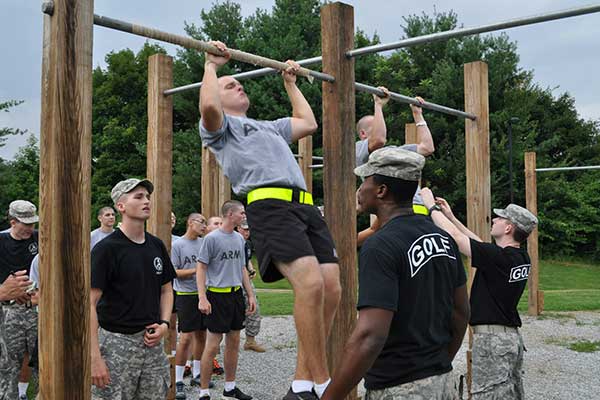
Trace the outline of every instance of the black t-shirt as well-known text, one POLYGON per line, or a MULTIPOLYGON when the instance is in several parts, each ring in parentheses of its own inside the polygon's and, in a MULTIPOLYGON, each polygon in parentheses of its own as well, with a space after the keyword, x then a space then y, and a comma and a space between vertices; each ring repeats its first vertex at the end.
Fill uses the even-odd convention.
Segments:
POLYGON ((252 243, 249 240, 245 241, 245 265, 247 269, 249 267, 249 263, 252 257, 253 251, 252 247, 252 243))
POLYGON ((385 345, 365 377, 365 388, 376 390, 394 386, 450 371, 452 367, 448 352, 448 346, 452 337, 451 316, 453 311, 455 289, 466 284, 465 271, 456 244, 449 234, 437 227, 424 215, 396 216, 366 241, 360 252, 359 269, 359 293, 358 308, 374 307, 393 311, 394 315, 385 345))
POLYGON ((160 321, 160 307, 161 287, 175 278, 176 274, 168 253, 162 241, 149 233, 145 233, 145 241, 142 245, 133 242, 117 229, 93 248, 91 255, 91 287, 101 289, 103 293, 97 305, 98 322, 101 327, 112 332, 130 334, 142 331, 145 326, 160 321))
POLYGON ((29 239, 21 240, 16 240, 10 236, 9 232, 0 233, 0 283, 2 283, 7 279, 11 272, 15 272, 21 270, 27 270, 28 275, 33 258, 38 254, 38 231, 34 231, 32 235, 29 239))
POLYGON ((531 265, 530 259, 525 249, 512 247, 500 247, 491 243, 484 243, 471 239, 470 241, 472 260, 472 266, 477 269, 472 286, 470 299, 471 311, 470 325, 493 324, 515 327, 520 327, 522 323, 517 310, 517 306, 526 285, 531 265))

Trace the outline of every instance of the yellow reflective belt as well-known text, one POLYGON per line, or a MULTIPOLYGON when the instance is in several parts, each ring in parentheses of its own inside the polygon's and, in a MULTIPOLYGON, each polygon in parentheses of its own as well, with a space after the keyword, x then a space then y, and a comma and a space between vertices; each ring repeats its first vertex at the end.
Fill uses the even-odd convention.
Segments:
MULTIPOLYGON (((247 198, 247 203, 249 204, 256 201, 266 199, 274 199, 283 200, 288 202, 292 202, 293 198, 293 190, 288 188, 282 188, 267 187, 255 189, 248 193, 247 198)), ((303 191, 299 191, 299 203, 313 205, 313 201, 312 194, 308 192, 303 191)))
POLYGON ((428 209, 424 205, 414 204, 413 205, 413 210, 415 214, 429 215, 428 209))
POLYGON ((198 293, 197 291, 193 292, 184 292, 176 291, 176 294, 179 295, 185 296, 186 295, 197 295, 198 293))
POLYGON ((222 288, 216 287, 208 287, 207 290, 212 292, 221 293, 225 293, 234 292, 240 289, 240 286, 235 286, 231 287, 226 287, 222 288))

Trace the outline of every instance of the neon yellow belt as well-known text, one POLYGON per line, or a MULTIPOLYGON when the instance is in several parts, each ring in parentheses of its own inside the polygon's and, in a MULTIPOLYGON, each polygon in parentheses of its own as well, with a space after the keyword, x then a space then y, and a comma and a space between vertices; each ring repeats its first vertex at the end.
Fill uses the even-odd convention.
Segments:
POLYGON ((414 204, 413 205, 413 210, 415 214, 429 215, 428 209, 424 205, 414 204))
POLYGON ((176 291, 176 294, 179 295, 197 295, 198 293, 197 291, 191 292, 184 292, 176 291))
POLYGON ((266 187, 254 189, 247 194, 247 203, 249 204, 258 200, 273 199, 283 200, 289 202, 296 201, 303 204, 313 205, 313 199, 311 193, 300 190, 295 190, 298 194, 298 198, 294 200, 294 189, 286 188, 266 187))
POLYGON ((212 292, 219 293, 227 293, 234 292, 240 289, 240 286, 234 286, 230 287, 222 287, 224 288, 216 287, 208 287, 207 290, 212 292))

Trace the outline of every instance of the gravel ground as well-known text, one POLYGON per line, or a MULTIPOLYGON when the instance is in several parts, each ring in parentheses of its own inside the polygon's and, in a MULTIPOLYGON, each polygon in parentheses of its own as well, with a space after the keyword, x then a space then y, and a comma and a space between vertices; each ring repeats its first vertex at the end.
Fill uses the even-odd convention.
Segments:
MULTIPOLYGON (((591 353, 577 352, 567 348, 570 343, 583 340, 600 341, 600 312, 570 312, 568 313, 547 313, 539 318, 524 316, 522 333, 527 351, 525 355, 525 390, 527 399, 566 400, 600 398, 600 351, 591 353)), ((267 352, 260 354, 241 350, 237 383, 242 390, 258 400, 270 400, 281 399, 288 389, 294 372, 295 358, 296 336, 292 318, 286 317, 263 317, 262 328, 258 341, 267 347, 267 352)), ((466 339, 454 363, 455 372, 466 374, 465 352, 467 345, 466 339)), ((215 377, 216 389, 211 390, 213 399, 218 398, 223 389, 223 377, 215 377)), ((188 388, 188 399, 198 399, 199 389, 188 388)), ((359 388, 359 396, 365 391, 361 384, 359 388)))

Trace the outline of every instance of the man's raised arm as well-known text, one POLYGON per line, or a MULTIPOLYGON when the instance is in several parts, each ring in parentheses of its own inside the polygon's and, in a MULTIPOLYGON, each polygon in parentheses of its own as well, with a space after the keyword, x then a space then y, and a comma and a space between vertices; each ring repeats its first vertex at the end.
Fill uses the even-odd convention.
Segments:
POLYGON ((292 106, 292 116, 291 120, 292 134, 292 142, 295 142, 302 138, 312 134, 317 130, 318 125, 311 107, 303 94, 296 85, 296 77, 295 72, 301 67, 295 62, 289 59, 287 62, 290 66, 287 70, 282 73, 284 81, 284 85, 292 106))
POLYGON ((209 42, 214 45, 220 50, 225 52, 226 56, 217 56, 209 53, 205 53, 205 58, 204 73, 202 83, 202 87, 200 91, 200 112, 202 119, 202 123, 207 130, 212 132, 218 130, 223 125, 223 111, 220 98, 219 87, 217 72, 218 68, 228 62, 230 57, 227 51, 226 45, 221 42, 215 41, 209 42))

